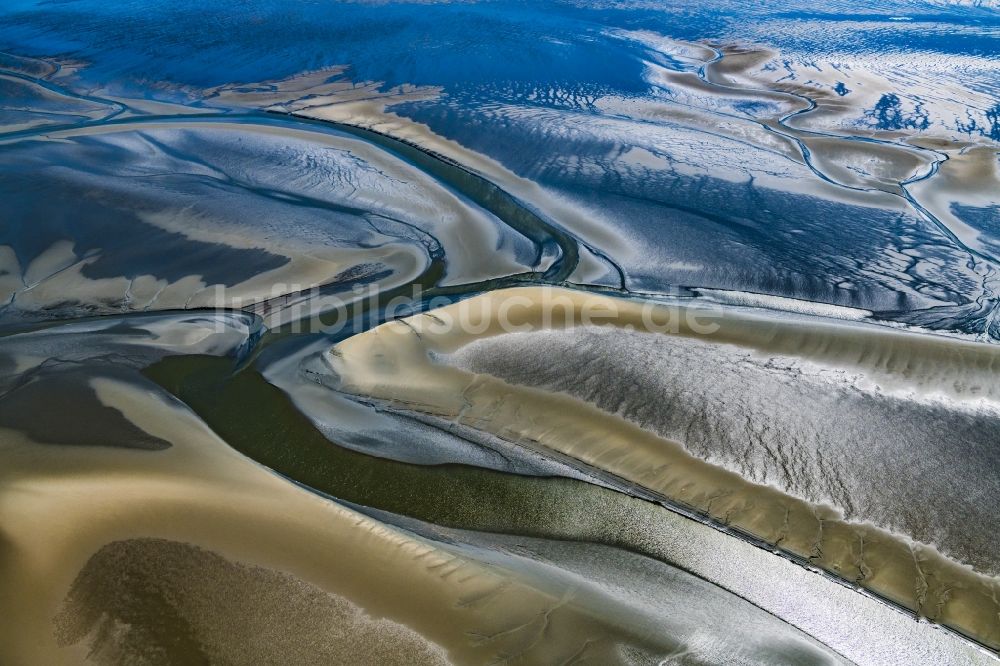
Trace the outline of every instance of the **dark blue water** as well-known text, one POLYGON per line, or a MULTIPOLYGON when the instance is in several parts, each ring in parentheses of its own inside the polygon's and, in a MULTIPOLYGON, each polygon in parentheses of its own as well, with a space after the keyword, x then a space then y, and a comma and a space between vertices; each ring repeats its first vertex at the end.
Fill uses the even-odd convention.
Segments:
MULTIPOLYGON (((102 2, 79 0, 62 2, 8 2, 0 12, 0 51, 74 67, 71 75, 49 80, 59 91, 182 103, 194 109, 226 106, 210 101, 215 86, 277 80, 338 66, 334 77, 368 86, 377 96, 403 84, 431 91, 420 99, 401 99, 384 110, 487 157, 511 174, 532 181, 607 232, 602 240, 538 201, 522 202, 577 241, 602 266, 570 280, 656 293, 691 287, 782 296, 871 310, 877 317, 979 335, 994 336, 997 199, 989 176, 969 193, 942 181, 936 205, 913 185, 955 155, 911 143, 928 136, 957 152, 970 145, 995 146, 1000 133, 1000 12, 986 3, 854 3, 514 2, 370 3, 348 2, 102 2), (715 76, 704 65, 716 56, 684 54, 678 45, 694 43, 725 51, 764 49, 769 56, 744 71, 751 78, 695 85, 698 77, 715 76), (900 145, 919 153, 922 166, 883 176, 871 168, 871 154, 848 156, 862 141, 891 166, 900 145), (831 101, 832 114, 785 118, 810 100, 831 101)), ((118 225, 137 229, 124 210, 95 227, 82 208, 75 232, 48 220, 31 242, 40 248, 66 237, 90 238, 118 225)), ((3 119, 13 125, 80 99, 36 100, 37 91, 7 86, 3 119)), ((0 187, 18 195, 16 221, 0 233, 25 266, 23 226, 45 211, 24 200, 33 196, 12 174, 0 187)), ((210 283, 233 284, 248 277, 245 269, 203 272, 210 283)), ((282 261, 264 239, 257 242, 261 271, 282 261)), ((135 277, 134 260, 105 258, 88 273, 106 275, 101 266, 132 265, 123 275, 135 277)), ((188 263, 150 273, 170 279, 200 272, 188 263)), ((238 253, 215 264, 234 266, 245 259, 238 253)), ((90 240, 79 240, 78 254, 98 247, 90 240)), ((30 61, 14 65, 22 75, 33 66, 30 61)), ((155 242, 153 233, 134 242, 155 242)))

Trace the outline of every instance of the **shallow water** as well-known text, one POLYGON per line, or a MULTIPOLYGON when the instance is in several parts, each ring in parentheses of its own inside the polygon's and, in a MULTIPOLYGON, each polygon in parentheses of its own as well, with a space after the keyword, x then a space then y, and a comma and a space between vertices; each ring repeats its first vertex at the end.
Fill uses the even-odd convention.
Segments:
POLYGON ((0 575, 4 615, 21 618, 0 635, 2 663, 245 663, 292 655, 297 662, 408 663, 991 663, 1000 647, 997 459, 1000 265, 1000 8, 992 1, 768 3, 647 1, 333 2, 11 1, 0 8, 0 454, 0 575), (482 306, 526 330, 466 320, 456 330, 436 330, 453 312, 482 306), (601 326, 556 326, 539 314, 552 297, 575 323, 603 307, 601 326), (715 328, 655 327, 645 314, 702 314, 715 328), (214 602, 224 588, 250 590, 214 602))

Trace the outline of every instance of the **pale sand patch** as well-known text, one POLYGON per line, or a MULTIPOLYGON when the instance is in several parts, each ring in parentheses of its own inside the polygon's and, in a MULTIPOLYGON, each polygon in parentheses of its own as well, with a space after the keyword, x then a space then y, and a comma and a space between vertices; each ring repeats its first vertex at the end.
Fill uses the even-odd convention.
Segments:
POLYGON ((954 142, 949 142, 944 145, 934 143, 926 144, 948 156, 948 160, 940 164, 938 172, 932 178, 910 185, 911 193, 967 245, 988 252, 980 238, 984 234, 956 216, 952 208, 953 203, 974 207, 1000 206, 1000 148, 994 145, 954 142))

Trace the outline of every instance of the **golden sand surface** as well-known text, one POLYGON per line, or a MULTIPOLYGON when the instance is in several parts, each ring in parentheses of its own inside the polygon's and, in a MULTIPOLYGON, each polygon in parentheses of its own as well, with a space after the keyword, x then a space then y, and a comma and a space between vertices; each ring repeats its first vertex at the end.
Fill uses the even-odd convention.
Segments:
POLYGON ((8 664, 157 663, 486 663, 496 659, 522 657, 534 663, 557 663, 570 657, 589 641, 588 654, 604 663, 618 663, 623 643, 638 652, 669 653, 668 637, 636 635, 602 614, 601 607, 563 590, 520 579, 509 570, 471 558, 358 513, 294 485, 233 451, 185 408, 115 380, 94 379, 98 397, 151 435, 171 441, 172 447, 156 452, 123 449, 43 445, 7 429, 0 434, 0 577, 3 593, 0 597, 0 663, 8 664))
POLYGON ((964 341, 849 323, 819 323, 805 319, 781 319, 737 311, 701 311, 696 307, 655 305, 575 291, 539 287, 496 291, 406 319, 391 322, 337 344, 327 356, 340 390, 387 401, 394 407, 422 412, 470 426, 513 442, 574 460, 584 467, 608 473, 724 525, 734 528, 881 596, 928 619, 954 629, 993 648, 1000 647, 1000 581, 948 559, 933 548, 871 525, 847 522, 836 508, 814 504, 762 485, 691 455, 681 444, 663 438, 571 396, 508 384, 494 377, 472 373, 435 360, 475 340, 515 330, 541 330, 552 326, 580 324, 584 316, 601 318, 601 325, 651 331, 672 321, 676 335, 695 336, 701 329, 707 342, 743 345, 763 354, 779 351, 862 371, 889 390, 904 384, 911 391, 932 393, 943 389, 956 399, 997 397, 994 375, 1000 353, 992 347, 964 341))

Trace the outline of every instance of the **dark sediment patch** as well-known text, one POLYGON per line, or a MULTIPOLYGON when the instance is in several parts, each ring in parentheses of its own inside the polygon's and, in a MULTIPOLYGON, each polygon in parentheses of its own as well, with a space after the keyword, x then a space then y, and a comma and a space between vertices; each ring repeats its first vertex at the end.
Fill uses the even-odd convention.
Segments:
POLYGON ((109 378, 136 383, 135 374, 124 369, 107 366, 102 369, 79 367, 53 372, 42 372, 10 390, 0 398, 0 427, 9 428, 22 432, 38 443, 83 446, 110 446, 154 451, 170 448, 170 443, 146 432, 127 419, 119 410, 102 403, 89 382, 96 378, 109 378))
POLYGON ((369 664, 447 664, 442 650, 408 628, 388 620, 371 618, 352 602, 284 572, 231 561, 193 545, 161 539, 134 539, 109 543, 94 554, 76 578, 55 621, 57 637, 64 646, 86 641, 90 649, 89 660, 99 664, 187 665, 256 663, 369 664))

